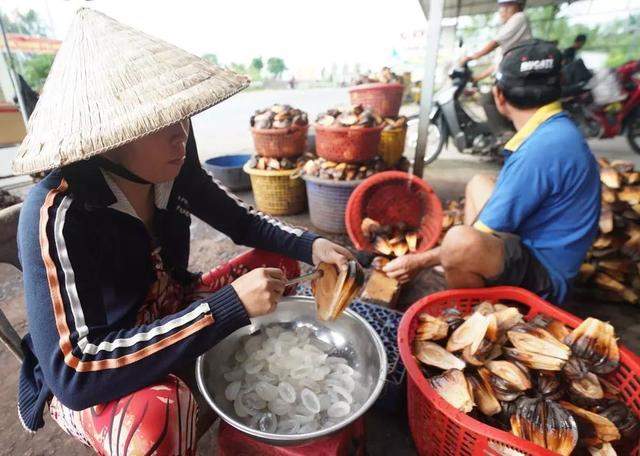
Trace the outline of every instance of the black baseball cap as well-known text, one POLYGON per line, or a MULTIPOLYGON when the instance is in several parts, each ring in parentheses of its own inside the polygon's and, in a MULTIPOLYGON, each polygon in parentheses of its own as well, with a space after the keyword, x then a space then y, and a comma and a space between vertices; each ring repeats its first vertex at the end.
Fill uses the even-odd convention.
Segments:
POLYGON ((560 91, 562 60, 562 55, 558 49, 553 43, 542 40, 534 39, 522 43, 512 48, 506 52, 500 64, 496 77, 496 83, 499 88, 504 91, 508 98, 516 98, 528 105, 535 105, 538 101, 542 103, 552 101, 560 97, 560 91))

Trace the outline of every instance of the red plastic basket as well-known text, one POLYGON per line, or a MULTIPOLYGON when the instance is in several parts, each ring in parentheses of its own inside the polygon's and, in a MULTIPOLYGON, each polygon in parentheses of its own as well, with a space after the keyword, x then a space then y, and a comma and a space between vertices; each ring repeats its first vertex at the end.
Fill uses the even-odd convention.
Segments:
POLYGON ((308 126, 295 126, 287 129, 261 129, 253 128, 251 129, 255 147, 257 154, 265 157, 276 158, 291 158, 296 157, 304 153, 306 147, 308 126))
MULTIPOLYGON (((411 348, 418 321, 418 315, 423 312, 436 316, 452 306, 464 313, 470 313, 473 306, 481 301, 500 302, 517 306, 530 319, 540 313, 561 321, 571 328, 578 326, 582 320, 546 302, 529 291, 513 287, 497 287, 484 289, 450 290, 430 295, 414 304, 407 311, 400 322, 398 337, 400 354, 408 373, 408 415, 410 428, 419 454, 432 456, 443 455, 500 455, 509 450, 517 450, 510 453, 531 456, 550 456, 556 454, 506 432, 482 423, 459 411, 446 402, 427 382, 412 354, 411 348)), ((620 347, 620 367, 608 376, 608 380, 618 387, 626 403, 636 415, 640 414, 640 358, 624 347, 620 347)), ((636 442, 634 447, 620 454, 635 456, 640 455, 640 442, 636 442)))
POLYGON ((362 251, 369 251, 374 250, 369 240, 361 231, 362 218, 369 217, 385 225, 390 225, 403 222, 410 226, 420 227, 421 240, 416 251, 425 251, 433 247, 439 239, 442 229, 443 210, 439 199, 431 187, 423 180, 413 175, 399 171, 388 171, 371 176, 356 188, 348 201, 345 216, 345 222, 348 234, 355 247, 362 251))
POLYGON ((371 109, 384 117, 394 117, 398 116, 401 105, 404 88, 403 84, 397 83, 373 83, 354 86, 349 88, 350 98, 353 105, 361 104, 366 108, 371 109))
POLYGON ((296 260, 277 253, 267 251, 258 249, 254 249, 248 251, 213 269, 203 274, 200 279, 199 292, 214 292, 231 283, 241 276, 254 269, 266 267, 282 269, 288 279, 300 276, 300 268, 299 264, 296 260))
POLYGON ((328 127, 317 124, 315 125, 316 139, 316 152, 318 156, 334 162, 358 163, 368 161, 374 158, 377 154, 382 130, 383 126, 373 127, 328 127))

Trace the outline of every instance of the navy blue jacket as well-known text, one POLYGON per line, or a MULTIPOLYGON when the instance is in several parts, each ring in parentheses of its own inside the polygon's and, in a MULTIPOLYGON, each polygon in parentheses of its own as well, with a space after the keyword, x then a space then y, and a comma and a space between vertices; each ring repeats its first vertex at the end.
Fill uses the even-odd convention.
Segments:
MULTIPOLYGON (((22 344, 26 355, 19 382, 18 409, 21 421, 28 430, 35 430, 43 425, 42 412, 52 394, 68 408, 79 410, 121 397, 159 380, 194 359, 235 330, 249 323, 248 315, 230 284, 204 300, 193 302, 180 312, 142 326, 136 326, 137 313, 156 277, 151 259, 152 242, 147 230, 110 177, 89 160, 56 170, 34 187, 25 201, 19 221, 18 244, 23 272, 29 331, 22 344)), ((155 185, 156 213, 156 241, 161 247, 162 260, 174 278, 185 283, 194 278, 186 271, 189 255, 191 213, 229 236, 235 243, 278 252, 308 263, 312 261, 312 243, 318 236, 285 225, 248 207, 211 179, 200 166, 192 134, 187 144, 187 158, 175 181, 155 185)))

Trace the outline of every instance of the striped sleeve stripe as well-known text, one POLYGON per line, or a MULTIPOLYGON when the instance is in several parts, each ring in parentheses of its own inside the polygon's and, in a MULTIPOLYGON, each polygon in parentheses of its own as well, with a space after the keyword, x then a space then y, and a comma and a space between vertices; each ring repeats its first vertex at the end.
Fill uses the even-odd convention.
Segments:
POLYGON ((295 228, 265 214, 252 208, 234 194, 218 180, 212 178, 212 180, 220 189, 224 191, 227 196, 233 200, 248 213, 252 215, 255 215, 264 220, 270 224, 298 237, 300 237, 304 234, 304 230, 297 228, 295 228))
POLYGON ((97 345, 91 344, 87 341, 88 331, 75 284, 75 275, 69 259, 63 232, 64 218, 72 200, 70 196, 64 195, 61 202, 55 210, 54 227, 54 243, 61 266, 64 289, 69 299, 74 325, 79 336, 78 345, 85 355, 94 355, 101 351, 112 352, 117 349, 130 347, 140 342, 146 342, 157 336, 167 334, 183 325, 188 326, 134 352, 120 357, 90 361, 83 361, 74 355, 70 329, 67 322, 67 318, 57 266, 51 255, 47 226, 49 222, 49 211, 58 195, 64 194, 67 188, 67 182, 63 180, 58 188, 50 191, 41 207, 39 224, 41 251, 47 274, 47 278, 59 339, 59 343, 66 364, 78 371, 94 371, 121 367, 137 361, 179 341, 212 324, 214 320, 209 310, 208 304, 204 303, 188 313, 144 333, 139 333, 129 338, 123 338, 112 341, 105 341, 97 345))

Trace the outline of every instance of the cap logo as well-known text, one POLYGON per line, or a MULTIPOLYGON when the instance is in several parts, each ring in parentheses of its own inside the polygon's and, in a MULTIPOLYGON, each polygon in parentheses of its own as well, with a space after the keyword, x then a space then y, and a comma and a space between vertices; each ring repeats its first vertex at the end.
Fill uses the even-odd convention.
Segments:
POLYGON ((521 73, 539 70, 544 70, 553 69, 554 61, 551 57, 550 59, 536 60, 530 60, 521 62, 520 67, 520 71, 521 73))

